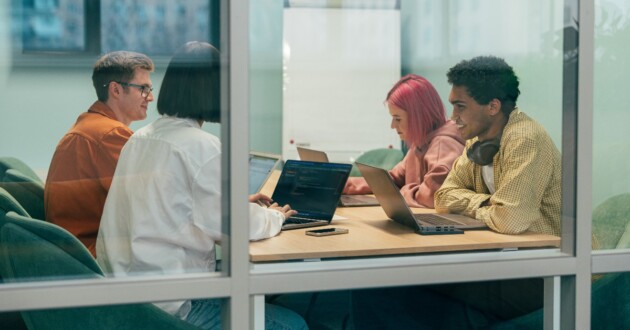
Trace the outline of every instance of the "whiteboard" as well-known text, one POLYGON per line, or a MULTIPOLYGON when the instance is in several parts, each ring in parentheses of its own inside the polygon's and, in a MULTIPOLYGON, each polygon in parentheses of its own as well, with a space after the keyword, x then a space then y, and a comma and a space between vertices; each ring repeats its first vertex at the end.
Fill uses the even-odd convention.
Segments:
POLYGON ((326 151, 331 162, 352 162, 363 152, 374 148, 400 147, 400 141, 395 131, 390 128, 391 118, 384 102, 387 92, 400 77, 401 68, 400 49, 400 11, 393 9, 354 9, 286 8, 284 12, 283 41, 283 127, 282 154, 285 159, 298 159, 296 145, 326 151))

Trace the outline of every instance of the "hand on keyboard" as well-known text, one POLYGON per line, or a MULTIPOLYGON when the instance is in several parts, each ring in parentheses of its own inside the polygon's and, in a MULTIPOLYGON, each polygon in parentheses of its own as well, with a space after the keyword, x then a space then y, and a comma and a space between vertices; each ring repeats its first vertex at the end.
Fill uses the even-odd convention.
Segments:
POLYGON ((284 214, 285 219, 287 219, 294 215, 295 215, 299 212, 296 211, 291 209, 290 205, 287 204, 281 207, 276 203, 272 203, 268 208, 276 210, 284 214))

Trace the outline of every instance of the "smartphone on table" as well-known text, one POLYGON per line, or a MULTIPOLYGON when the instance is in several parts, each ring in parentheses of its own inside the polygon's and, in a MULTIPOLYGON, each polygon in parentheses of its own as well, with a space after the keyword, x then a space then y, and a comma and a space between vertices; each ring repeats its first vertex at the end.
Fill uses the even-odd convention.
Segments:
POLYGON ((350 230, 343 228, 336 228, 332 227, 334 228, 327 228, 321 229, 309 230, 305 231, 306 235, 315 236, 319 237, 324 236, 343 234, 347 234, 350 230))

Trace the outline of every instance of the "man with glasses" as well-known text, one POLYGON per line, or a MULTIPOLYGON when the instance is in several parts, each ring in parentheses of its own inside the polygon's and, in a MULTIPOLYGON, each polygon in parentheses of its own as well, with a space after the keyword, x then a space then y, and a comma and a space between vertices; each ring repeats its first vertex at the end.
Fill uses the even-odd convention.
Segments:
POLYGON ((133 133, 129 126, 131 122, 146 119, 148 104, 154 100, 150 75, 154 68, 152 60, 144 54, 126 51, 117 51, 106 54, 97 60, 93 69, 92 79, 98 100, 85 112, 80 115, 76 122, 64 136, 57 146, 50 165, 45 187, 46 220, 61 226, 77 236, 95 256, 95 244, 103 208, 121 150, 124 145, 133 133))

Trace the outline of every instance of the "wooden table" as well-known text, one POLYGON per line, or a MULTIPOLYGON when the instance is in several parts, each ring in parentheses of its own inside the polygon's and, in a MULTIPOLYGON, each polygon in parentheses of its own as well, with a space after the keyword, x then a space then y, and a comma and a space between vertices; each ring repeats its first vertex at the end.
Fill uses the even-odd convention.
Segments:
MULTIPOLYGON (((449 235, 419 235, 411 229, 388 219, 380 206, 373 207, 337 207, 336 217, 329 226, 282 231, 277 237, 250 243, 250 254, 251 268, 253 272, 278 271, 271 268, 290 264, 292 270, 315 264, 322 265, 335 262, 348 263, 355 261, 354 257, 381 257, 380 260, 391 260, 394 264, 397 256, 408 256, 421 254, 480 251, 499 251, 529 248, 556 248, 560 246, 560 238, 552 235, 527 233, 518 235, 506 235, 487 230, 467 231, 463 234, 449 235), (337 227, 350 229, 348 234, 317 237, 305 235, 306 230, 323 228, 337 227), (290 262, 294 260, 310 260, 322 260, 316 263, 300 262, 290 262)), ((255 329, 264 329, 264 295, 256 295, 254 299, 255 319, 255 329)), ((270 178, 261 192, 271 196, 280 172, 275 172, 270 178)), ((415 213, 434 213, 433 209, 411 209, 415 213)))
MULTIPOLYGON (((560 238, 552 235, 527 233, 518 235, 506 235, 487 230, 466 231, 465 234, 449 235, 419 235, 409 228, 388 219, 381 207, 338 207, 335 215, 345 219, 333 220, 330 226, 350 229, 348 234, 319 237, 305 235, 305 231, 313 228, 282 231, 277 237, 250 243, 250 260, 255 263, 260 262, 275 262, 304 259, 338 258, 372 256, 402 255, 443 252, 491 250, 554 247, 560 247, 560 238)), ((270 196, 278 176, 276 172, 262 191, 270 196)), ((432 209, 419 209, 411 209, 416 213, 434 213, 432 209)))
MULTIPOLYGON (((282 261, 299 259, 374 256, 463 251, 553 247, 560 247, 560 237, 543 234, 504 235, 488 230, 467 231, 463 234, 453 235, 419 235, 411 229, 388 219, 381 207, 356 207, 354 208, 338 208, 336 214, 348 219, 332 221, 330 226, 350 229, 348 234, 319 237, 305 235, 305 231, 314 228, 309 228, 284 231, 274 238, 250 243, 250 261, 255 262, 282 261)), ((413 209, 415 213, 426 212, 435 212, 430 209, 413 209)))

